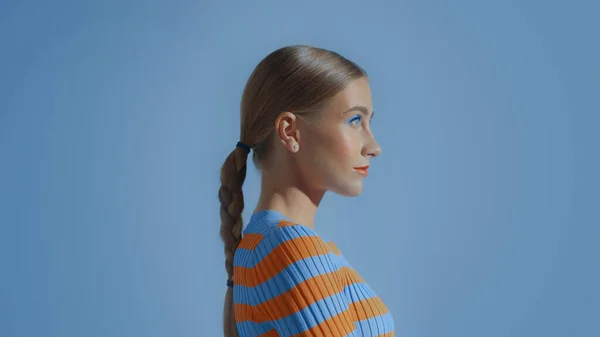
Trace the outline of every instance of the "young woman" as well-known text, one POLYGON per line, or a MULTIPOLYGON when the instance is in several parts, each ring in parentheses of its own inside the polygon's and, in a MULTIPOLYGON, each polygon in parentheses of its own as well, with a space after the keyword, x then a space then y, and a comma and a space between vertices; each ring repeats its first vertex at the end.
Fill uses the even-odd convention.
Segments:
POLYGON ((246 84, 241 103, 241 139, 222 165, 219 197, 221 204, 221 236, 225 244, 226 266, 228 277, 224 316, 224 333, 226 337, 287 336, 394 336, 394 323, 388 308, 345 259, 337 247, 318 233, 313 219, 320 203, 327 190, 345 196, 356 196, 361 193, 371 159, 379 155, 381 150, 370 128, 370 122, 373 116, 371 92, 366 72, 353 62, 332 51, 304 45, 282 47, 268 55, 257 65, 246 84), (242 187, 246 174, 247 158, 251 149, 253 162, 262 174, 262 191, 256 207, 242 236, 242 210, 244 206, 242 187))

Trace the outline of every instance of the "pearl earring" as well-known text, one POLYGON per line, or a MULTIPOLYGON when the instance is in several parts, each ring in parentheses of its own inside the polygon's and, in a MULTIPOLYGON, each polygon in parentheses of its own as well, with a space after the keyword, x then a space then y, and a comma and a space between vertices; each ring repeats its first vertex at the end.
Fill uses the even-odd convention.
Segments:
POLYGON ((298 145, 296 144, 295 145, 294 143, 293 148, 295 151, 298 149, 298 145))

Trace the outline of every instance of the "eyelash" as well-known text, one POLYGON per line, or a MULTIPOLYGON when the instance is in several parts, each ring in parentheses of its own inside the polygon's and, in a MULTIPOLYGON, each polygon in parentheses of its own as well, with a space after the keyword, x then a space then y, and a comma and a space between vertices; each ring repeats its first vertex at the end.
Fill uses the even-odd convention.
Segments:
MULTIPOLYGON (((351 124, 354 123, 355 120, 358 120, 360 122, 362 120, 362 116, 358 115, 357 115, 353 117, 349 120, 350 125, 351 124)), ((357 125, 359 124, 355 124, 353 125, 357 125)))

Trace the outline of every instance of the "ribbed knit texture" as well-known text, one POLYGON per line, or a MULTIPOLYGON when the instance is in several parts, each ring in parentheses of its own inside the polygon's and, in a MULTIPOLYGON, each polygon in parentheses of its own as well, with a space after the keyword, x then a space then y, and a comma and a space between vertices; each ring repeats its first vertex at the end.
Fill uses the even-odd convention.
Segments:
POLYGON ((280 337, 301 336, 305 337, 384 336, 394 336, 394 322, 391 314, 383 302, 350 265, 332 242, 326 240, 309 227, 294 223, 280 213, 272 210, 265 210, 252 215, 235 255, 233 280, 234 316, 240 337, 280 337))

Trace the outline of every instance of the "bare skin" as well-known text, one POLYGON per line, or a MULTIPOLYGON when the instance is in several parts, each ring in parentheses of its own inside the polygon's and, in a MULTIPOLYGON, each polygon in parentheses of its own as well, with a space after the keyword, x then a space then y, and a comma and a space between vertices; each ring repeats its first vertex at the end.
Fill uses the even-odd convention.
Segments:
POLYGON ((361 193, 366 172, 355 168, 371 164, 369 160, 381 154, 381 148, 375 139, 370 127, 370 120, 373 115, 371 90, 367 78, 360 78, 350 83, 343 91, 336 95, 324 111, 322 117, 317 123, 309 121, 290 112, 282 112, 275 121, 274 153, 261 169, 262 183, 261 194, 254 213, 264 210, 274 210, 303 225, 314 228, 314 218, 318 207, 325 193, 329 191, 345 196, 357 196, 361 193))

